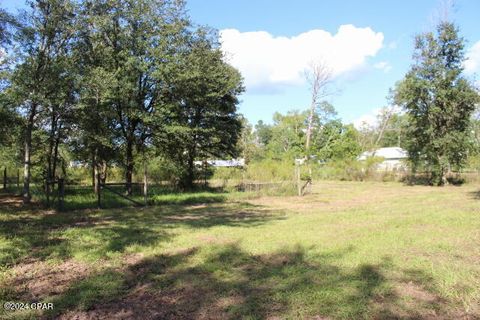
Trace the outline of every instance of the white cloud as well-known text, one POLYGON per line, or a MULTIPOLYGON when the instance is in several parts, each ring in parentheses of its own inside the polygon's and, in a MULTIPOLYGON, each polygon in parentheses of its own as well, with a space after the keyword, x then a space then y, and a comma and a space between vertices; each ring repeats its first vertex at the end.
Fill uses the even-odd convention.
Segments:
POLYGON ((359 129, 363 127, 376 127, 378 122, 378 117, 381 111, 381 107, 373 110, 369 113, 363 115, 356 119, 352 121, 353 124, 356 129, 359 129))
POLYGON ((386 61, 381 61, 383 62, 379 62, 375 64, 374 63, 374 68, 382 70, 386 73, 388 73, 392 68, 392 66, 386 61))
POLYGON ((464 64, 466 74, 472 74, 476 72, 480 72, 480 41, 479 41, 471 47, 467 52, 466 55, 467 59, 464 64))
POLYGON ((379 120, 380 116, 386 112, 393 112, 393 114, 403 114, 404 112, 400 106, 395 105, 393 106, 389 106, 388 109, 384 108, 377 108, 373 109, 368 113, 363 115, 356 119, 352 121, 353 124, 356 129, 360 129, 363 127, 375 128, 375 127, 379 126, 379 120))
POLYGON ((228 62, 241 71, 248 89, 262 89, 269 90, 287 85, 303 84, 303 72, 311 61, 322 61, 330 67, 334 77, 348 73, 364 65, 367 57, 375 56, 383 45, 384 35, 380 32, 375 32, 370 28, 358 28, 352 25, 342 25, 334 35, 326 31, 317 29, 308 31, 292 37, 276 37, 265 31, 241 32, 235 29, 225 29, 220 32, 222 47, 227 56, 228 62))

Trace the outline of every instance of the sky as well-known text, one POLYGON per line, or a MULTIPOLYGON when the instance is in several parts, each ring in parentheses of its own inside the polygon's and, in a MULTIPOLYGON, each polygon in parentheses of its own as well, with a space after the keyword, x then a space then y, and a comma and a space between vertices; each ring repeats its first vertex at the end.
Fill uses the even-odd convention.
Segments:
MULTIPOLYGON (((333 105, 344 122, 358 125, 364 121, 371 123, 380 108, 389 105, 389 90, 404 76, 412 62, 413 39, 416 34, 433 30, 439 19, 445 16, 445 1, 433 0, 414 1, 410 0, 321 0, 240 0, 236 1, 220 0, 187 0, 187 8, 190 16, 195 23, 212 27, 218 30, 227 61, 242 72, 246 91, 240 98, 239 110, 252 123, 262 120, 270 123, 274 112, 285 113, 290 110, 307 110, 311 99, 308 84, 305 80, 304 73, 310 63, 322 63, 328 66, 332 74, 331 95, 326 99, 333 105)), ((480 0, 457 0, 449 11, 449 18, 456 23, 466 41, 466 54, 469 59, 465 64, 465 75, 477 83, 480 72, 480 0)), ((22 6, 23 1, 0 0, 1 6, 12 11, 22 6)))

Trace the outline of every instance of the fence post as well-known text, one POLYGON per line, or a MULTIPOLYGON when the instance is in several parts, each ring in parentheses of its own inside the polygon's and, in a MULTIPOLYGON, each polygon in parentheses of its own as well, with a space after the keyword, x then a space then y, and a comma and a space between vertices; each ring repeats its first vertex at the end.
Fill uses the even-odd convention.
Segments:
POLYGON ((64 180, 63 178, 59 178, 58 181, 58 209, 59 211, 63 211, 64 209, 64 197, 65 191, 64 184, 64 180))
POLYGON ((301 176, 301 171, 300 166, 299 164, 296 164, 295 167, 296 180, 298 196, 302 196, 301 176))
POLYGON ((5 166, 3 174, 3 189, 6 190, 7 188, 7 169, 5 166))
POLYGON ((97 190, 96 188, 97 194, 97 207, 100 208, 101 208, 101 182, 99 170, 97 170, 97 174, 96 178, 97 182, 97 190))

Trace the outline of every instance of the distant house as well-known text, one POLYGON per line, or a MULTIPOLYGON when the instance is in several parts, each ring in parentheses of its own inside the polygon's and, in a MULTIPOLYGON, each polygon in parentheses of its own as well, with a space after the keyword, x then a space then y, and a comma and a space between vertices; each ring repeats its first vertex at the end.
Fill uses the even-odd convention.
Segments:
MULTIPOLYGON (((208 160, 206 161, 208 165, 215 167, 244 167, 245 165, 245 159, 241 158, 240 159, 224 160, 208 160)), ((203 166, 204 162, 205 161, 196 161, 193 163, 197 166, 203 166)))
POLYGON ((82 161, 76 160, 71 160, 73 161, 69 161, 68 166, 70 168, 84 168, 88 167, 88 163, 82 161))
POLYGON ((378 170, 383 170, 385 171, 406 169, 405 161, 408 157, 407 151, 399 147, 385 147, 387 148, 382 148, 372 151, 367 151, 362 153, 358 158, 359 161, 364 161, 370 157, 379 157, 384 158, 383 162, 379 163, 377 167, 378 170))

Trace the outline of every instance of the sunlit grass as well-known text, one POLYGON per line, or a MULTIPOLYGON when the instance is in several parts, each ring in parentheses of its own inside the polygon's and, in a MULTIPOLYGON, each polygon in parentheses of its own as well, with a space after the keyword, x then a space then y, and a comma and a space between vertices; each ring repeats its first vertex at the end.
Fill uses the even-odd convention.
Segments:
MULTIPOLYGON (((39 261, 33 268, 36 274, 28 283, 39 281, 48 264, 51 269, 59 268, 63 274, 77 271, 62 269, 66 262, 84 266, 81 276, 73 279, 55 293, 40 292, 39 300, 55 302, 56 308, 49 316, 70 312, 85 312, 91 316, 110 317, 119 312, 118 305, 134 313, 140 312, 139 305, 143 303, 154 306, 152 310, 160 318, 305 318, 318 316, 336 319, 380 318, 471 317, 480 316, 480 187, 472 185, 440 188, 419 186, 409 187, 395 183, 379 183, 324 182, 315 185, 313 194, 302 197, 258 197, 249 200, 239 194, 211 193, 198 193, 194 195, 158 195, 156 203, 160 205, 144 208, 124 208, 50 213, 43 211, 11 209, 1 212, 0 249, 2 300, 28 300, 28 289, 21 288, 16 270, 29 261, 39 261)), ((9 318, 29 316, 11 312, 1 315, 9 318)))

